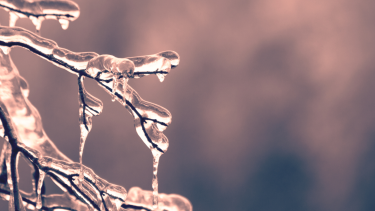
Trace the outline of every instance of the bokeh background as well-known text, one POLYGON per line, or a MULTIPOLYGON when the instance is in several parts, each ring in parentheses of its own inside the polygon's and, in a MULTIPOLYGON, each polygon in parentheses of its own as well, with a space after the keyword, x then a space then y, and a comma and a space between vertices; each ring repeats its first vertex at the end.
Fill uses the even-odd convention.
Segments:
MULTIPOLYGON (((206 210, 309 211, 369 211, 375 210, 375 89, 375 23, 375 2, 371 0, 317 0, 313 1, 293 0, 233 0, 229 1, 205 0, 175 1, 171 0, 119 1, 79 1, 81 16, 64 31, 56 20, 43 21, 41 35, 56 41, 60 46, 76 52, 90 51, 122 57, 127 57, 151 54, 166 50, 175 50, 181 57, 180 66, 172 71, 161 84, 154 75, 129 82, 144 99, 167 108, 173 115, 172 124, 165 132, 170 142, 169 150, 161 159, 159 174, 159 192, 178 193, 189 199, 196 211, 206 210)), ((92 81, 86 79, 87 90, 104 102, 103 114, 93 119, 93 127, 85 146, 83 162, 108 181, 129 188, 135 186, 151 190, 152 166, 152 154, 136 134, 131 115, 118 103, 112 103, 109 96, 92 81)), ((30 85, 30 100, 39 109, 46 132, 62 152, 72 159, 78 162, 79 131, 78 120, 77 77, 19 47, 11 51, 13 60, 30 85)), ((27 166, 21 171, 21 185, 31 190, 27 166)), ((19 19, 15 25, 35 30, 29 19, 19 19)), ((8 16, 6 12, 0 11, 1 24, 8 25, 8 16)), ((50 181, 46 192, 60 191, 50 181)))

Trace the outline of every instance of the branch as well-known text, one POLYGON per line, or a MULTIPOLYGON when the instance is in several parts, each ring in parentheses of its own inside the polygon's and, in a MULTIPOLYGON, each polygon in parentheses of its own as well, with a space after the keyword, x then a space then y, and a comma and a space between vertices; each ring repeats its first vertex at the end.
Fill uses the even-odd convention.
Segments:
POLYGON ((0 0, 0 7, 10 12, 9 26, 14 26, 18 18, 30 18, 36 27, 36 30, 39 31, 41 27, 42 21, 45 19, 55 19, 59 21, 63 29, 68 29, 69 21, 73 21, 78 18, 80 13, 79 8, 77 4, 71 1, 65 0, 57 0, 51 1, 47 0, 31 1, 20 0, 16 1, 8 0, 0 0))
MULTIPOLYGON (((110 55, 99 55, 93 52, 77 53, 58 47, 55 42, 41 37, 21 28, 0 27, 0 47, 5 54, 9 53, 11 47, 17 46, 25 48, 58 66, 74 74, 78 75, 80 79, 86 77, 96 80, 113 98, 124 105, 134 117, 135 125, 138 134, 146 145, 159 153, 164 153, 168 147, 168 141, 163 132, 171 122, 171 114, 165 108, 143 100, 134 89, 127 84, 128 78, 137 78, 153 74, 157 75, 160 81, 164 80, 165 75, 169 73, 172 68, 177 66, 179 62, 179 55, 172 51, 168 51, 146 56, 125 58, 121 59, 110 55)), ((40 172, 49 176, 66 192, 83 202, 92 208, 100 210, 117 210, 121 208, 152 210, 154 205, 151 191, 144 191, 138 188, 132 188, 125 203, 126 191, 123 187, 111 184, 97 176, 92 170, 78 163, 73 162, 68 159, 61 160, 54 157, 46 156, 45 152, 41 153, 37 150, 22 143, 17 143, 17 150, 21 151, 40 172), (78 179, 79 175, 83 176, 83 180, 78 179)), ((184 204, 184 208, 179 206, 178 210, 191 210, 190 202, 181 196, 160 194, 159 209, 172 210, 179 204, 184 204)), ((84 92, 83 84, 79 83, 81 99, 84 111, 88 108, 88 112, 96 110, 87 104, 87 98, 89 94, 84 92)), ((88 130, 88 125, 84 114, 83 124, 88 130)), ((42 197, 38 193, 36 197, 42 197)), ((42 180, 37 184, 42 184, 42 180)))
POLYGON ((168 149, 168 139, 164 136, 163 132, 171 122, 171 115, 168 110, 162 107, 143 100, 136 91, 124 82, 117 85, 113 82, 119 78, 119 72, 121 77, 136 78, 142 77, 146 75, 156 74, 162 82, 164 75, 169 73, 170 69, 176 67, 179 63, 179 57, 177 53, 172 51, 166 51, 151 55, 136 57, 131 57, 122 59, 107 55, 98 56, 98 54, 92 52, 76 53, 59 47, 54 41, 43 38, 31 32, 21 28, 13 27, 0 27, 0 44, 3 48, 17 46, 25 48, 58 66, 74 74, 84 76, 95 80, 110 94, 119 102, 126 105, 129 110, 133 115, 137 132, 145 144, 150 148, 156 149, 163 154, 168 149))

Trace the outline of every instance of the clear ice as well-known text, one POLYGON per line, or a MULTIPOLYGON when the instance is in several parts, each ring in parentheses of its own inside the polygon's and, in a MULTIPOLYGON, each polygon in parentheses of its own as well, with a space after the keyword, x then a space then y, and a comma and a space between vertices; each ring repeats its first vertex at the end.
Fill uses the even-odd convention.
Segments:
MULTIPOLYGON (((18 147, 25 157, 34 165, 39 176, 34 187, 34 195, 26 193, 21 191, 23 197, 35 202, 35 206, 29 203, 28 208, 54 207, 63 206, 78 210, 103 210, 118 211, 129 205, 138 206, 142 209, 161 210, 192 210, 190 202, 182 196, 171 194, 158 194, 158 182, 157 175, 160 156, 168 150, 169 142, 163 132, 171 122, 171 115, 169 111, 158 105, 143 100, 139 95, 128 83, 129 79, 142 77, 148 75, 156 75, 161 83, 170 70, 179 64, 179 55, 173 51, 165 51, 150 55, 125 58, 117 58, 111 55, 99 55, 93 52, 75 52, 59 47, 55 42, 27 30, 14 26, 19 18, 29 18, 36 27, 36 31, 40 30, 43 20, 48 19, 54 19, 58 20, 63 29, 67 29, 70 21, 74 21, 79 15, 79 8, 77 4, 69 0, 0 0, 0 7, 10 12, 10 27, 0 26, 0 101, 5 105, 14 124, 18 135, 18 147), (136 130, 141 139, 151 151, 153 156, 153 174, 152 185, 153 191, 145 191, 138 188, 132 188, 128 193, 123 187, 109 183, 95 174, 93 170, 83 165, 82 160, 84 145, 92 126, 92 117, 101 114, 103 107, 103 102, 86 92, 83 82, 84 76, 93 79, 111 95, 113 99, 123 104, 133 116, 136 130), (79 163, 73 162, 61 152, 57 148, 44 132, 41 119, 37 109, 28 101, 29 89, 27 81, 21 76, 10 58, 9 52, 13 46, 23 47, 52 63, 79 77, 79 121, 81 132, 80 138, 79 163), (52 176, 53 181, 65 192, 64 194, 42 195, 41 189, 46 175, 52 176)), ((9 201, 10 210, 14 210, 14 198, 10 167, 11 148, 7 141, 3 148, 0 159, 5 160, 8 178, 7 187, 0 183, 0 188, 9 188, 9 195, 0 194, 4 198, 9 201)), ((0 135, 4 138, 4 129, 0 123, 0 135)))
MULTIPOLYGON (((180 195, 176 194, 159 194, 159 198, 158 207, 155 211, 192 211, 192 206, 190 202, 184 197, 180 195)), ((150 210, 153 210, 153 193, 152 191, 142 190, 141 188, 137 187, 133 187, 129 190, 128 195, 125 204, 130 205, 142 207, 144 207, 150 210)))
POLYGON ((34 0, 0 0, 0 7, 10 12, 10 21, 9 26, 14 27, 18 18, 29 18, 33 23, 36 27, 36 31, 39 31, 41 27, 42 21, 46 19, 54 19, 59 20, 61 25, 64 30, 68 28, 69 21, 74 21, 79 17, 80 13, 78 5, 74 2, 69 0, 34 0))
POLYGON ((151 149, 153 156, 153 177, 152 181, 153 195, 153 210, 157 209, 158 207, 158 180, 157 176, 159 161, 161 154, 161 152, 160 152, 154 148, 152 149, 151 149))
MULTIPOLYGON (((88 135, 92 128, 92 117, 95 116, 100 115, 103 109, 103 103, 98 99, 93 96, 87 92, 85 88, 83 83, 84 77, 80 76, 78 80, 79 88, 79 106, 80 104, 79 113, 79 117, 80 133, 81 131, 80 137, 79 158, 80 164, 82 164, 82 160, 84 145, 88 135)), ((79 181, 83 181, 83 173, 81 172, 79 179, 79 181)))

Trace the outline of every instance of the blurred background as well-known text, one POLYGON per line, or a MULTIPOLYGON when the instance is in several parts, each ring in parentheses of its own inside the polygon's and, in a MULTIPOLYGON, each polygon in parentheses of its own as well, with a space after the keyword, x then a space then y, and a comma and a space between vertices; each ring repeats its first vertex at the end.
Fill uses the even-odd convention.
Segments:
MULTIPOLYGON (((131 80, 131 84, 143 99, 166 107, 173 115, 172 123, 165 132, 171 146, 161 158, 159 169, 159 192, 176 193, 189 198, 195 211, 221 210, 292 211, 326 211, 375 210, 375 204, 375 84, 375 46, 375 1, 323 0, 310 1, 296 0, 239 0, 225 1, 203 0, 178 1, 166 0, 150 1, 79 1, 81 15, 67 30, 62 30, 58 21, 48 20, 42 23, 41 35, 57 42, 60 46, 76 52, 95 52, 123 58, 157 53, 166 50, 175 50, 181 57, 180 65, 170 73, 161 84, 155 75, 131 80)), ((109 95, 92 81, 86 80, 86 89, 104 102, 104 110, 100 116, 93 118, 93 129, 87 140, 83 156, 83 163, 109 182, 121 185, 128 189, 135 186, 151 190, 152 158, 150 151, 136 134, 131 116, 120 103, 112 103, 109 95)), ((22 76, 30 83, 30 101, 39 109, 46 132, 64 154, 78 162, 79 133, 78 118, 78 87, 76 77, 24 49, 14 48, 11 55, 22 76)), ((31 190, 28 167, 24 161, 25 170, 21 170, 21 185, 31 190)), ((30 19, 19 19, 16 25, 35 31, 30 19)), ((0 10, 0 23, 8 25, 8 13, 0 10)), ((59 192, 58 188, 49 181, 46 192, 59 192)))

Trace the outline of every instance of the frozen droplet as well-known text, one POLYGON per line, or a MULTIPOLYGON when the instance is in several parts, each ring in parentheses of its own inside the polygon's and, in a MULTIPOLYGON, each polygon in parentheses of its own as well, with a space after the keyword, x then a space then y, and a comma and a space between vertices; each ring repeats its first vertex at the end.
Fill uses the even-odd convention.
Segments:
POLYGON ((39 170, 39 178, 38 180, 36 198, 37 196, 36 207, 37 209, 41 209, 42 205, 41 193, 41 189, 43 184, 46 173, 40 169, 39 170))
POLYGON ((0 48, 3 52, 4 54, 8 55, 11 49, 10 47, 4 46, 0 46, 0 48))
POLYGON ((69 24, 69 20, 65 19, 59 19, 59 23, 61 24, 62 29, 66 30, 67 28, 68 30, 69 24))
POLYGON ((10 12, 9 15, 10 13, 9 21, 9 25, 10 27, 14 27, 16 23, 17 19, 18 21, 19 16, 14 12, 10 12))
POLYGON ((157 77, 158 77, 160 82, 163 82, 165 78, 164 74, 160 73, 157 73, 157 77))

